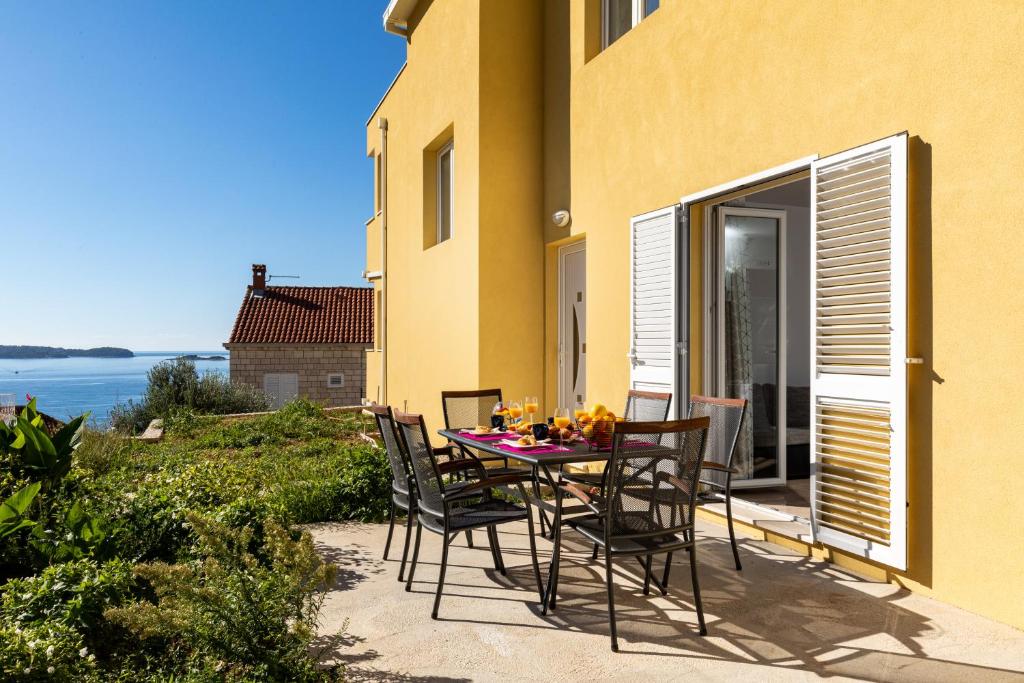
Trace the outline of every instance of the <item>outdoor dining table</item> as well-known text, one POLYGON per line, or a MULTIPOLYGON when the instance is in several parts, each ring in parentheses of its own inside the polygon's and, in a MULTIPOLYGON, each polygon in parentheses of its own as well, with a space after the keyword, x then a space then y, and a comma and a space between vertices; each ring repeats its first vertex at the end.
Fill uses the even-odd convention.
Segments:
MULTIPOLYGON (((581 440, 560 444, 554 441, 534 448, 519 449, 501 444, 502 439, 517 439, 518 435, 508 432, 485 435, 477 435, 468 430, 453 429, 437 431, 442 436, 456 444, 491 454, 502 456, 530 466, 535 474, 533 494, 530 498, 530 503, 537 506, 543 518, 545 511, 555 514, 555 504, 543 499, 538 484, 544 484, 556 492, 558 482, 557 473, 562 466, 575 463, 606 462, 610 459, 610 448, 606 450, 594 450, 586 442, 581 440)), ((563 514, 590 511, 584 505, 563 506, 563 514)))
MULTIPOLYGON (((537 506, 543 520, 545 510, 555 515, 556 505, 543 499, 539 484, 545 484, 557 493, 558 489, 557 473, 563 465, 576 463, 609 462, 612 449, 595 449, 585 441, 579 439, 562 445, 554 441, 535 448, 518 449, 501 443, 503 439, 515 439, 519 436, 509 432, 486 435, 476 435, 469 429, 438 430, 438 434, 455 444, 512 459, 530 466, 534 474, 533 496, 527 494, 531 504, 537 506)), ((562 507, 562 514, 589 513, 591 509, 581 504, 562 507)), ((665 588, 656 577, 651 576, 650 581, 664 593, 665 588)), ((642 569, 646 569, 641 558, 637 557, 642 569)), ((554 529, 549 537, 554 540, 554 529)))

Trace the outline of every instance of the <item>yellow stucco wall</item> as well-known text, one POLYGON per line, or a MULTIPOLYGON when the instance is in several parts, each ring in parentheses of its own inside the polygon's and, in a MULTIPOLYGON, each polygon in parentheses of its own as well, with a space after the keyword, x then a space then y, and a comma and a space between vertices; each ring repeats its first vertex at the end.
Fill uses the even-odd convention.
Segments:
POLYGON ((1024 381, 1024 242, 1013 234, 1024 218, 1019 189, 1024 173, 1024 62, 1020 48, 1024 27, 1024 2, 768 2, 664 1, 663 6, 608 49, 588 60, 586 27, 600 3, 578 0, 571 2, 571 189, 574 229, 587 234, 588 254, 588 277, 588 394, 618 404, 628 383, 628 221, 631 216, 678 201, 678 197, 815 153, 827 155, 907 129, 910 135, 911 354, 925 356, 926 365, 910 369, 909 572, 893 580, 1019 627, 1024 626, 1024 542, 1018 526, 1024 512, 1024 474, 1015 451, 1024 437, 1024 410, 1019 399, 1024 381))
MULTIPOLYGON (((1024 516, 1024 473, 1016 451, 1024 439, 1024 324, 1024 241, 1014 235, 1024 219, 1019 187, 1024 175, 1024 2, 904 2, 663 0, 663 6, 604 52, 598 51, 599 0, 496 2, 436 0, 421 4, 410 42, 408 66, 378 112, 389 118, 389 400, 439 419, 438 391, 498 383, 513 397, 536 391, 553 408, 557 374, 556 243, 586 236, 588 274, 588 394, 618 406, 627 392, 629 217, 677 202, 681 196, 815 153, 823 156, 907 130, 910 144, 911 353, 927 360, 910 371, 910 570, 890 579, 1018 627, 1024 627, 1024 544, 1018 523, 1024 516), (416 239, 422 229, 422 150, 447 125, 454 125, 456 144, 456 238, 426 251, 416 239), (547 218, 556 207, 572 210, 571 228, 557 231, 547 218)), ((376 123, 370 122, 368 150, 379 145, 376 123)))

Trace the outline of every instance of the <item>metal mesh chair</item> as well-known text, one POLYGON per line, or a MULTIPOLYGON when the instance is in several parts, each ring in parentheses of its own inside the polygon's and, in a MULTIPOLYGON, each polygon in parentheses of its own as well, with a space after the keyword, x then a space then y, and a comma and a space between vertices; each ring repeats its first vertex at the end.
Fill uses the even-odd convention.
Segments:
MULTIPOLYGON (((496 403, 502 401, 502 393, 500 389, 485 389, 481 390, 442 391, 441 397, 445 426, 448 430, 468 428, 470 429, 478 425, 487 426, 491 425, 491 414, 496 403)), ((502 467, 488 467, 488 475, 493 476, 502 476, 508 474, 528 474, 520 468, 509 467, 508 458, 499 455, 475 453, 465 446, 458 445, 455 451, 455 457, 475 458, 481 462, 502 462, 502 467)))
POLYGON ((418 509, 416 537, 405 591, 410 591, 417 563, 422 529, 427 529, 442 536, 443 548, 439 575, 432 616, 436 620, 442 592, 450 542, 461 532, 477 528, 486 529, 495 569, 505 575, 506 571, 501 555, 496 528, 500 524, 526 520, 528 525, 531 556, 538 592, 543 595, 534 537, 533 523, 529 504, 519 474, 487 478, 481 470, 479 480, 464 482, 457 488, 453 488, 443 480, 444 468, 439 465, 435 451, 431 446, 422 416, 398 413, 395 418, 412 470, 418 495, 418 509), (525 506, 494 498, 491 493, 492 487, 518 485, 525 506))
MULTIPOLYGON (((737 472, 733 465, 736 446, 745 414, 747 403, 745 399, 716 398, 695 395, 690 398, 689 418, 710 417, 710 428, 708 434, 705 458, 700 480, 704 488, 699 494, 697 505, 704 505, 721 502, 720 495, 724 497, 729 535, 736 568, 742 570, 734 529, 731 507, 731 490, 732 478, 737 472)), ((669 569, 666 564, 666 578, 669 569)))
MULTIPOLYGON (((628 422, 655 422, 667 420, 672 400, 672 394, 634 390, 629 390, 624 411, 622 415, 628 422)), ((606 470, 599 472, 562 472, 560 476, 565 480, 586 486, 599 488, 603 486, 606 470)))
POLYGON ((698 582, 694 521, 698 484, 710 418, 702 418, 664 422, 624 422, 615 425, 611 458, 608 464, 605 490, 600 494, 594 494, 571 482, 560 482, 560 492, 575 497, 590 510, 589 514, 562 520, 564 495, 557 495, 554 550, 546 595, 542 598, 545 611, 555 608, 560 558, 561 527, 563 523, 604 549, 612 650, 618 651, 613 590, 613 561, 624 556, 642 557, 645 570, 644 593, 650 593, 652 555, 686 549, 689 553, 695 605, 702 635, 707 634, 698 582))
MULTIPOLYGON (((398 580, 403 582, 412 529, 413 519, 417 511, 417 495, 411 465, 395 424, 393 411, 390 406, 371 405, 367 408, 374 416, 392 472, 392 497, 390 509, 388 533, 383 558, 387 560, 393 535, 397 510, 402 510, 407 513, 406 534, 398 580)), ((448 473, 478 467, 471 461, 452 461, 439 464, 440 468, 448 473)), ((449 455, 451 451, 447 448, 433 449, 435 455, 449 455)), ((454 487, 461 488, 465 483, 456 483, 454 487)))

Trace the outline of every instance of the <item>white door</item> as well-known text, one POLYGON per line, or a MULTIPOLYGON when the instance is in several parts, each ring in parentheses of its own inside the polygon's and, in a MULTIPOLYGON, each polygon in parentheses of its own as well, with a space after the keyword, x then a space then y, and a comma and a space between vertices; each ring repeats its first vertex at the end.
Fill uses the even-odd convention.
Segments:
POLYGON ((902 134, 815 161, 812 165, 811 241, 812 302, 811 359, 812 366, 811 395, 814 417, 812 424, 812 526, 816 540, 899 569, 907 568, 906 490, 907 458, 907 384, 906 380, 907 278, 907 137, 902 134))
POLYGON ((681 378, 683 368, 680 359, 686 351, 685 335, 687 310, 680 283, 685 281, 685 248, 679 249, 686 231, 680 231, 680 206, 675 205, 634 217, 631 221, 630 330, 630 386, 634 389, 672 393, 673 398, 670 416, 677 416, 681 407, 689 403, 679 392, 685 385, 681 378))
POLYGON ((585 242, 579 242, 559 248, 559 407, 572 409, 575 403, 586 401, 586 269, 585 242))
POLYGON ((298 373, 268 373, 264 375, 264 391, 268 396, 272 409, 277 409, 281 407, 298 396, 298 373))

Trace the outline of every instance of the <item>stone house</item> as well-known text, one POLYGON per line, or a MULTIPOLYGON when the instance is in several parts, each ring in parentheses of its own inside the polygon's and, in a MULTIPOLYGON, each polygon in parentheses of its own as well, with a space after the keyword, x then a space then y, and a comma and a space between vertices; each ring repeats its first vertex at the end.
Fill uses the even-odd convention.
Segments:
POLYGON ((228 342, 223 345, 230 353, 230 380, 262 388, 270 397, 272 407, 279 407, 293 398, 304 397, 327 406, 358 405, 365 394, 365 353, 372 347, 374 336, 373 290, 369 288, 337 287, 266 286, 266 265, 254 264, 252 284, 248 286, 228 342))

